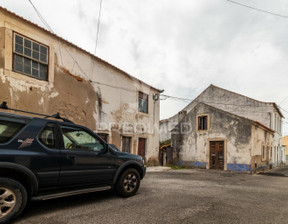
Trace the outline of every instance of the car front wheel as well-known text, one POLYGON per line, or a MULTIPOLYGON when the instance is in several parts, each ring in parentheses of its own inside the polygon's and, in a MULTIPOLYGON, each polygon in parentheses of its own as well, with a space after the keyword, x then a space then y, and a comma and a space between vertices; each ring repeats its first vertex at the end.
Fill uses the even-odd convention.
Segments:
POLYGON ((119 177, 115 187, 116 187, 116 191, 119 196, 125 197, 129 197, 135 195, 138 190, 140 186, 140 177, 139 172, 135 169, 131 168, 126 170, 125 170, 119 177))
POLYGON ((22 212, 26 205, 27 201, 27 193, 24 187, 18 182, 14 180, 6 178, 0 178, 0 224, 5 223, 12 219, 13 218, 15 218, 22 212))

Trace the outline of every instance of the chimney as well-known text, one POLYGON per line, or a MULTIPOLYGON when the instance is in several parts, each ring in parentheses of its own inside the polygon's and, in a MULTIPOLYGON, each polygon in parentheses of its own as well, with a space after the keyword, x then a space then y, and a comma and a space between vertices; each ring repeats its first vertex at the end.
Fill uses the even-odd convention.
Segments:
POLYGON ((185 110, 181 110, 183 111, 178 112, 178 123, 187 115, 187 111, 185 110))

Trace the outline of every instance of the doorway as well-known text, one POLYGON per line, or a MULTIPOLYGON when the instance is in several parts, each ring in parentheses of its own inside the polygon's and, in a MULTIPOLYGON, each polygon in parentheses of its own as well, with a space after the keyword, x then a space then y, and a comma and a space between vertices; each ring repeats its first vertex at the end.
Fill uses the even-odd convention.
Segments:
POLYGON ((122 139, 122 152, 132 153, 131 152, 131 137, 127 137, 123 136, 122 139))
POLYGON ((138 155, 142 156, 142 157, 145 161, 145 155, 146 143, 146 139, 144 138, 139 138, 138 143, 138 155))
POLYGON ((217 169, 224 170, 224 141, 210 141, 210 169, 217 169))

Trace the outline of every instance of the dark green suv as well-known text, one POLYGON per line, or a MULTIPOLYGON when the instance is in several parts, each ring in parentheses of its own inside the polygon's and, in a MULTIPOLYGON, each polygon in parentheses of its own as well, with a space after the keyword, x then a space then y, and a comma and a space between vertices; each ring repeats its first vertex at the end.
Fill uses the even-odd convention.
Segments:
MULTIPOLYGON (((134 195, 138 190, 141 181, 145 175, 146 169, 142 157, 135 155, 121 152, 114 146, 108 144, 88 128, 75 124, 66 119, 62 119, 59 115, 53 117, 57 119, 18 115, 14 113, 0 112, 0 223, 4 223, 16 217, 22 212, 25 207, 27 200, 43 200, 78 194, 111 189, 115 188, 117 194, 123 197, 128 197, 134 195)), ((9 109, 4 101, 0 107, 2 109, 9 109)))

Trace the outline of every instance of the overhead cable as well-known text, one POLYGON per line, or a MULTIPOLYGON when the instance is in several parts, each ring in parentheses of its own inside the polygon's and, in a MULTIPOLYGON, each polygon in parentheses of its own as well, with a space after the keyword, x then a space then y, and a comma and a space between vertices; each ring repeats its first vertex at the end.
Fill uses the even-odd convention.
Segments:
POLYGON ((96 38, 95 49, 94 54, 96 55, 97 48, 99 36, 100 30, 100 26, 101 14, 102 4, 102 0, 100 0, 100 4, 99 8, 98 17, 97 25, 96 38))
POLYGON ((240 6, 248 8, 254 10, 264 13, 270 14, 276 16, 281 17, 287 19, 288 19, 288 16, 275 13, 261 9, 250 6, 242 3, 230 0, 225 0, 234 4, 240 5, 240 6))

